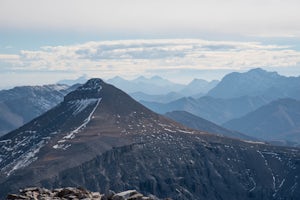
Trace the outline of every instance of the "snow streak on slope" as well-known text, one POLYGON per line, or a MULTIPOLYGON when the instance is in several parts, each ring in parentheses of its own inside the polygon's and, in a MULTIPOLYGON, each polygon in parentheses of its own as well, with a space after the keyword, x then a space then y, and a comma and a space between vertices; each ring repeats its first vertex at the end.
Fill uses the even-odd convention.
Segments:
POLYGON ((13 167, 7 174, 8 177, 12 172, 16 170, 27 166, 34 161, 37 160, 36 154, 37 154, 44 145, 45 143, 46 142, 42 140, 42 141, 38 143, 35 147, 32 147, 29 151, 24 154, 17 160, 12 164, 14 165, 13 167))
POLYGON ((75 111, 74 110, 73 115, 76 115, 80 113, 81 112, 90 105, 91 105, 98 101, 100 99, 94 98, 90 98, 92 99, 82 99, 74 101, 69 102, 72 103, 74 105, 75 111))
MULTIPOLYGON (((72 145, 68 144, 66 144, 67 140, 70 140, 74 138, 75 137, 75 133, 78 133, 81 129, 86 127, 86 126, 90 121, 97 107, 98 107, 101 100, 101 98, 97 99, 88 99, 91 101, 85 100, 79 100, 85 105, 79 105, 78 108, 82 109, 83 107, 87 108, 86 107, 92 104, 91 102, 95 103, 96 100, 97 102, 95 106, 89 115, 80 126, 75 129, 65 136, 64 135, 63 139, 59 140, 57 144, 52 147, 55 149, 61 149, 65 150, 72 145)), ((81 109, 80 113, 82 111, 81 109)), ((78 109, 75 111, 76 112, 78 109)))
POLYGON ((41 148, 46 144, 47 144, 50 137, 44 137, 39 139, 39 142, 35 143, 35 140, 38 140, 39 136, 39 133, 35 131, 25 131, 15 137, 14 140, 4 140, 0 141, 1 145, 0 146, 0 160, 1 172, 5 172, 8 177, 12 172, 16 170, 27 166, 33 162, 37 159, 37 155, 41 148), (10 164, 5 164, 8 160, 10 164))

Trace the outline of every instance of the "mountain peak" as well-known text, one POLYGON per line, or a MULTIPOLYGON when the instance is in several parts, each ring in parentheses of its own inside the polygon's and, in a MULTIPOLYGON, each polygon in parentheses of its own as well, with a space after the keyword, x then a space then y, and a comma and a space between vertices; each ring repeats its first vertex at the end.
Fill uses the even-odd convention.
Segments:
POLYGON ((255 68, 251 69, 248 71, 249 73, 254 72, 259 73, 263 73, 267 72, 267 71, 261 68, 255 68))
POLYGON ((194 78, 188 85, 197 84, 206 84, 209 82, 203 79, 194 78))
MULTIPOLYGON (((263 96, 269 95, 270 98, 273 98, 274 96, 278 96, 278 90, 281 94, 280 95, 286 96, 287 93, 286 88, 294 88, 295 82, 300 81, 294 78, 291 78, 280 75, 276 72, 267 71, 263 69, 259 68, 255 68, 243 73, 233 72, 225 76, 217 86, 210 91, 209 91, 208 95, 215 97, 222 98, 232 98, 244 96, 256 96, 265 95, 263 96)), ((294 95, 292 91, 291 90, 291 94, 294 95)))
POLYGON ((144 76, 140 76, 135 79, 132 80, 134 81, 149 81, 147 80, 149 79, 144 76))
POLYGON ((155 75, 156 76, 152 76, 151 79, 152 80, 163 80, 163 78, 159 76, 155 75))
POLYGON ((270 75, 273 76, 277 76, 278 74, 277 72, 273 72, 267 71, 261 68, 256 68, 252 69, 245 73, 250 74, 261 75, 266 76, 270 75))
POLYGON ((65 96, 64 100, 66 101, 82 99, 99 98, 100 98, 100 92, 102 88, 103 84, 105 84, 103 80, 98 78, 94 78, 89 80, 88 80, 85 84, 79 87, 74 91, 65 96))
POLYGON ((61 80, 56 83, 59 84, 63 84, 71 86, 72 85, 80 83, 81 84, 85 83, 88 79, 88 76, 85 74, 81 76, 76 79, 71 79, 61 80))
POLYGON ((93 78, 89 80, 81 87, 79 88, 90 89, 98 89, 100 88, 101 90, 101 84, 105 83, 104 82, 102 79, 98 78, 93 78))
POLYGON ((107 80, 109 81, 123 81, 124 79, 123 78, 119 76, 116 76, 110 79, 107 80))

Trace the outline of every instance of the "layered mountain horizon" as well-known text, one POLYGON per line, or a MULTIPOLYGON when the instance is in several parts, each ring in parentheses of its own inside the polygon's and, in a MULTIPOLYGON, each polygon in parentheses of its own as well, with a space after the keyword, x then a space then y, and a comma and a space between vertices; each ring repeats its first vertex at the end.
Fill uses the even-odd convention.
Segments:
POLYGON ((50 188, 73 186, 84 186, 90 190, 103 192, 108 188, 118 191, 133 189, 140 191, 146 194, 153 194, 161 198, 170 197, 178 199, 269 199, 296 198, 300 197, 298 179, 300 154, 299 149, 273 146, 261 142, 229 138, 212 134, 207 132, 188 128, 161 115, 155 113, 133 99, 126 93, 100 79, 90 79, 88 82, 66 95, 60 104, 16 130, 5 135, 0 138, 0 190, 1 198, 7 194, 15 192, 20 188, 32 185, 50 188))
MULTIPOLYGON (((225 76, 220 82, 216 81, 206 81, 199 79, 195 79, 186 85, 175 84, 172 82, 158 76, 148 78, 141 76, 132 80, 128 80, 118 77, 108 80, 116 83, 121 87, 135 92, 128 94, 133 98, 155 112, 162 114, 175 111, 185 111, 216 124, 222 126, 231 120, 240 118, 278 99, 283 98, 299 99, 297 95, 299 94, 299 78, 295 77, 286 77, 274 72, 269 72, 260 68, 256 68, 243 73, 231 73, 225 76), (167 92, 163 94, 149 94, 149 88, 157 91, 159 90, 167 92), (235 95, 225 96, 235 92, 235 95)), ((0 91, 2 98, 0 102, 1 111, 0 136, 12 130, 19 127, 48 110, 62 101, 64 95, 81 84, 75 84, 74 86, 62 85, 57 84, 52 86, 33 86, 17 87, 13 89, 0 91), (65 87, 65 89, 60 91, 53 89, 55 85, 56 88, 65 87)), ((75 80, 63 80, 58 83, 72 84, 86 80, 88 76, 83 76, 75 80)), ((253 137, 253 134, 248 131, 246 135, 253 137)), ((290 141, 282 144, 291 145, 290 141)), ((260 130, 265 133, 268 130, 260 130)))

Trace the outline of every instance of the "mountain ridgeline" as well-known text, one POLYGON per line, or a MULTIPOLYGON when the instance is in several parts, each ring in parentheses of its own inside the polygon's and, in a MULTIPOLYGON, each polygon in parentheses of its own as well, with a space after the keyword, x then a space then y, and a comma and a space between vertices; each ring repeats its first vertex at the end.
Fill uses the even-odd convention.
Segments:
POLYGON ((169 112, 165 114, 165 116, 171 119, 188 127, 196 130, 205 131, 211 133, 222 135, 227 137, 238 138, 246 140, 255 140, 255 139, 243 134, 239 133, 240 132, 230 130, 217 125, 209 121, 194 115, 185 111, 172 111, 174 112, 169 112))
POLYGON ((254 141, 234 139, 188 128, 161 115, 155 113, 134 100, 124 92, 104 82, 100 79, 92 79, 64 97, 64 101, 42 115, 18 129, 7 134, 0 138, 0 193, 2 198, 9 193, 15 193, 18 189, 34 185, 39 187, 54 188, 69 186, 74 187, 82 186, 92 191, 98 191, 104 194, 109 188, 117 192, 127 190, 137 190, 146 195, 153 194, 160 198, 170 197, 174 199, 234 199, 300 199, 300 150, 296 148, 278 147, 254 141))
MULTIPOLYGON (((188 84, 187 85, 175 83, 157 76, 155 76, 148 78, 141 76, 135 79, 131 80, 126 80, 118 76, 111 79, 108 79, 107 82, 112 84, 130 94, 135 94, 139 92, 146 92, 148 96, 151 95, 155 96, 159 95, 161 96, 165 94, 174 93, 181 96, 200 96, 205 94, 211 89, 217 85, 219 81, 215 80, 211 81, 208 81, 200 79, 195 79, 188 84)), ((146 98, 145 101, 150 99, 146 98)))
POLYGON ((65 95, 76 88, 79 85, 70 86, 59 84, 54 85, 34 86, 28 86, 16 87, 12 89, 8 90, 4 90, 0 91, 0 136, 21 126, 55 106, 62 101, 65 95))
POLYGON ((254 111, 240 118, 232 120, 224 124, 224 127, 234 130, 240 131, 248 135, 268 141, 276 142, 282 145, 294 145, 299 146, 300 142, 300 101, 292 99, 279 99, 261 107, 254 111))
POLYGON ((251 97, 247 96, 229 99, 216 98, 208 96, 204 96, 197 99, 190 97, 186 97, 167 103, 162 103, 141 101, 142 104, 152 110, 158 113, 163 114, 174 111, 184 111, 188 112, 217 124, 221 124, 226 122, 232 119, 240 117, 264 105, 269 102, 265 98, 259 97, 251 97))
POLYGON ((236 73, 238 72, 231 73, 225 76, 218 85, 207 93, 208 96, 219 98, 236 98, 244 96, 262 96, 270 100, 275 100, 279 98, 291 98, 300 99, 300 77, 287 77, 279 75, 277 72, 269 72, 264 70, 260 68, 256 68, 244 73, 236 73))

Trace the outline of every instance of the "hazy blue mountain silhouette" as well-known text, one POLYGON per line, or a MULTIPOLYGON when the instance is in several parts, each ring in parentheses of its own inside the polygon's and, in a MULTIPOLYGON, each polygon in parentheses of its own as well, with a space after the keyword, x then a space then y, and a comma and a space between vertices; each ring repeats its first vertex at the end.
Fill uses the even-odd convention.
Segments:
POLYGON ((240 73, 236 72, 228 74, 220 81, 216 87, 209 91, 207 95, 214 97, 221 98, 235 98, 243 96, 262 96, 269 99, 288 98, 286 97, 300 99, 300 77, 288 77, 280 75, 276 72, 269 72, 260 68, 256 68, 244 73, 240 73))
POLYGON ((232 120, 224 124, 224 127, 242 132, 250 136, 256 137, 268 141, 276 141, 282 144, 296 145, 300 145, 300 101, 292 99, 279 99, 261 107, 254 111, 240 118, 232 120))
POLYGON ((143 76, 141 76, 135 79, 131 80, 127 80, 118 76, 113 78, 106 81, 111 84, 112 84, 128 93, 143 92, 150 95, 159 95, 166 94, 170 92, 176 92, 181 90, 184 86, 185 85, 174 83, 166 79, 164 79, 158 76, 154 76, 150 78, 147 78, 143 76))
MULTIPOLYGON (((121 77, 117 76, 106 81, 114 85, 115 85, 126 92, 130 94, 135 94, 140 92, 144 93, 148 95, 165 95, 170 93, 174 93, 174 92, 186 97, 191 96, 202 96, 206 94, 210 90, 217 85, 218 81, 216 80, 212 81, 208 81, 201 79, 195 79, 188 84, 187 85, 175 83, 163 78, 156 76, 149 78, 142 76, 132 80, 126 80, 121 77)), ((144 100, 148 101, 150 99, 146 97, 144 100)), ((167 97, 162 97, 165 98, 167 97)))
POLYGON ((221 124, 227 121, 235 118, 240 117, 269 102, 265 98, 259 97, 250 97, 246 96, 237 98, 227 99, 223 99, 206 96, 198 99, 195 99, 191 97, 186 98, 182 98, 168 103, 161 103, 141 101, 141 103, 150 109, 158 113, 163 114, 167 112, 176 111, 186 111, 195 115, 201 117, 217 124, 221 124))
POLYGON ((136 93, 132 93, 129 95, 135 99, 135 100, 139 101, 143 100, 144 101, 156 102, 161 103, 166 103, 179 99, 183 97, 184 96, 180 94, 175 92, 170 92, 166 94, 156 95, 150 95, 143 92, 134 92, 136 93))
POLYGON ((201 79, 194 79, 180 91, 181 94, 187 97, 190 96, 202 96, 204 95, 218 84, 219 82, 218 80, 208 81, 201 79))
POLYGON ((241 133, 227 129, 207 120, 197 116, 185 111, 173 111, 165 114, 165 116, 171 119, 188 127, 191 128, 198 130, 207 131, 207 132, 222 135, 228 137, 250 140, 256 140, 252 137, 250 137, 241 133))

